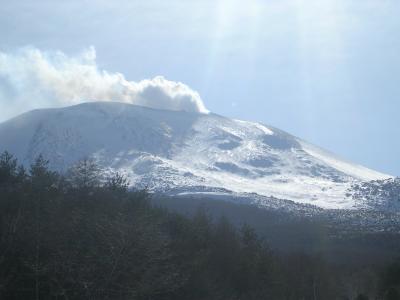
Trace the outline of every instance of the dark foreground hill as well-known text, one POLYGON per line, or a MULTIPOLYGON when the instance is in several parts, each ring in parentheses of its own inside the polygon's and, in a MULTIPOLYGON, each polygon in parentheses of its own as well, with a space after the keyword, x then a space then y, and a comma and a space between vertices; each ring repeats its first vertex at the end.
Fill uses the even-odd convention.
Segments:
MULTIPOLYGON (((118 174, 103 176, 91 161, 83 161, 76 165, 64 176, 49 170, 46 161, 39 157, 26 172, 9 154, 5 153, 0 157, 0 299, 228 299, 399 299, 400 275, 400 265, 393 262, 388 250, 399 236, 380 236, 382 251, 372 250, 368 259, 353 262, 350 252, 361 245, 355 240, 347 238, 348 246, 342 245, 334 260, 327 257, 323 246, 317 251, 310 251, 301 243, 290 250, 290 242, 284 252, 279 246, 278 235, 297 236, 315 238, 320 227, 313 223, 308 226, 293 226, 297 221, 276 217, 263 225, 274 227, 267 240, 262 239, 249 225, 239 225, 230 208, 220 210, 227 213, 227 218, 217 217, 220 213, 208 214, 203 208, 188 216, 184 216, 152 205, 146 192, 128 190, 126 180, 118 174)), ((256 216, 267 216, 255 211, 250 211, 256 216)))

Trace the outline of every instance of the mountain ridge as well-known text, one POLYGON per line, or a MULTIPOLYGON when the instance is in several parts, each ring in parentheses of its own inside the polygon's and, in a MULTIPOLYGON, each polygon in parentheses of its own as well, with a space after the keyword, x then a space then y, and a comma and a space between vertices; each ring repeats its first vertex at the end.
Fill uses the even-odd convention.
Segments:
POLYGON ((299 203, 315 205, 324 208, 352 209, 363 207, 363 203, 356 202, 348 193, 351 186, 365 181, 386 179, 393 177, 340 159, 324 150, 274 127, 260 123, 231 119, 212 113, 207 114, 188 112, 162 110, 116 102, 90 102, 62 108, 41 109, 28 112, 0 124, 0 151, 7 150, 14 154, 26 166, 42 153, 51 163, 51 167, 58 170, 65 170, 77 161, 85 157, 92 157, 108 172, 120 172, 126 175, 133 186, 146 187, 155 192, 200 193, 223 193, 230 192, 240 194, 254 193, 263 196, 289 200, 299 203))

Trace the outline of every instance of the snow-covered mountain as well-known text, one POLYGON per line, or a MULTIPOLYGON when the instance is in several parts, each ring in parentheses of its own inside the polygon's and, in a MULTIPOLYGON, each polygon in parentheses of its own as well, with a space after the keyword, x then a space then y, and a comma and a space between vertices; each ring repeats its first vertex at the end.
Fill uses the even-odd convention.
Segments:
POLYGON ((7 150, 15 155, 24 164, 28 165, 41 153, 51 162, 51 167, 60 170, 65 170, 75 162, 86 157, 93 157, 109 172, 119 171, 126 175, 133 186, 146 187, 152 190, 180 194, 208 193, 213 194, 242 194, 251 193, 264 196, 290 200, 300 203, 311 204, 324 208, 334 208, 347 209, 363 207, 363 203, 348 192, 350 188, 365 181, 382 180, 390 176, 345 161, 315 146, 275 128, 258 123, 231 119, 214 114, 203 114, 152 109, 128 104, 109 102, 92 102, 64 108, 34 110, 0 124, 0 151, 7 150))

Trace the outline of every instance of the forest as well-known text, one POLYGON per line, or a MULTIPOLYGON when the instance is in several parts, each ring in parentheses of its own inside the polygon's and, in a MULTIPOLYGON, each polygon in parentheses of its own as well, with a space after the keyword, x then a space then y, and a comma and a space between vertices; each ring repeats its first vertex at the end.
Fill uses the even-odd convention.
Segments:
MULTIPOLYGON (((338 252, 337 257, 326 257, 325 252, 319 249, 312 251, 304 247, 291 246, 287 241, 278 247, 277 241, 280 234, 296 235, 296 226, 287 227, 270 236, 261 234, 259 230, 248 224, 233 221, 231 217, 213 213, 201 206, 186 214, 162 205, 162 195, 155 201, 148 191, 129 189, 127 180, 122 174, 108 174, 102 170, 91 160, 83 160, 63 174, 50 170, 47 161, 40 155, 27 170, 8 151, 0 154, 0 299, 150 299, 154 300, 185 299, 235 300, 270 299, 294 300, 305 299, 334 299, 353 300, 378 299, 391 300, 400 299, 400 260, 395 257, 379 260, 367 259, 354 263, 352 256, 345 251, 338 252)), ((302 226, 302 231, 314 232, 315 226, 302 226)), ((349 243, 348 247, 354 249, 356 245, 349 243)), ((394 240, 392 235, 386 239, 394 240)))

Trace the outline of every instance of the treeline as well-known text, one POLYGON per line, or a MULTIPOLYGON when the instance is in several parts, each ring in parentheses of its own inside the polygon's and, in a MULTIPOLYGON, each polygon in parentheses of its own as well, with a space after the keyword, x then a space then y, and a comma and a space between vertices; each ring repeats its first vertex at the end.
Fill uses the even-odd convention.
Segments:
POLYGON ((247 225, 235 227, 225 218, 215 220, 201 208, 191 219, 151 205, 147 192, 129 190, 126 179, 118 174, 104 175, 91 160, 84 160, 73 167, 64 175, 49 170, 47 161, 40 157, 26 171, 8 152, 0 155, 0 299, 194 299, 258 299, 360 299, 399 299, 400 275, 400 263, 394 263, 381 270, 366 268, 362 270, 345 270, 340 266, 326 262, 321 256, 298 253, 285 254, 274 251, 247 225))
POLYGON ((399 214, 383 214, 379 211, 357 211, 331 210, 312 215, 303 212, 278 209, 266 209, 240 202, 221 200, 217 197, 194 195, 177 196, 153 195, 150 201, 156 205, 184 215, 190 218, 197 212, 199 207, 204 208, 213 218, 217 219, 221 216, 227 217, 233 225, 240 226, 245 223, 254 228, 258 236, 268 241, 269 246, 280 252, 301 252, 321 255, 328 261, 349 266, 353 269, 367 265, 372 262, 377 266, 382 266, 397 258, 400 253, 400 229, 399 214))

